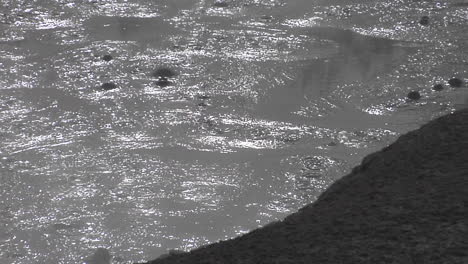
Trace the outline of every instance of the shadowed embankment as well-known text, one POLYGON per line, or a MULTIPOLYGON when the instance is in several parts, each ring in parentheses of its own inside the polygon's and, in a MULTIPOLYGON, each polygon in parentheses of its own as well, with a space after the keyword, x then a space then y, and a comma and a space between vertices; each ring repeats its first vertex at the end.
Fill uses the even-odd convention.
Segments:
POLYGON ((430 122, 419 129, 403 135, 394 143, 380 151, 368 156, 348 175, 337 181, 322 194, 317 201, 304 207, 280 222, 273 223, 234 239, 213 244, 194 250, 188 253, 174 254, 148 262, 152 264, 240 263, 244 264, 277 263, 328 263, 333 264, 342 263, 416 263, 468 263, 468 108, 430 122))

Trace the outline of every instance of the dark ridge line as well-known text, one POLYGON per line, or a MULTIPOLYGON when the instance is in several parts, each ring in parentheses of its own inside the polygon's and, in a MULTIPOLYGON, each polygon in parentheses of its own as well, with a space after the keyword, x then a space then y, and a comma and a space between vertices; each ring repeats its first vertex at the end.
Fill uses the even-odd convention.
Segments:
POLYGON ((288 216, 282 221, 274 222, 236 238, 200 247, 189 252, 180 253, 175 251, 147 263, 152 264, 216 264, 309 263, 313 264, 396 263, 468 263, 468 194, 468 108, 438 118, 413 131, 400 136, 395 142, 379 151, 365 157, 359 165, 349 174, 336 181, 314 202, 303 207, 299 211, 288 216))

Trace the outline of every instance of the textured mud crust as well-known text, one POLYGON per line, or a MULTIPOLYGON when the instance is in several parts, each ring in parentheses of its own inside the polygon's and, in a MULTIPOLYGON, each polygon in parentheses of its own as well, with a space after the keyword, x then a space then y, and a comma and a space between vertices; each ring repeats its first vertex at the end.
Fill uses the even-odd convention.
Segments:
POLYGON ((306 206, 283 220, 234 239, 206 246, 187 253, 175 254, 149 262, 153 264, 240 263, 246 264, 275 263, 343 264, 348 263, 381 263, 418 264, 468 263, 468 109, 444 116, 400 137, 397 141, 384 149, 365 158, 360 166, 356 167, 353 172, 334 183, 317 201, 306 206))

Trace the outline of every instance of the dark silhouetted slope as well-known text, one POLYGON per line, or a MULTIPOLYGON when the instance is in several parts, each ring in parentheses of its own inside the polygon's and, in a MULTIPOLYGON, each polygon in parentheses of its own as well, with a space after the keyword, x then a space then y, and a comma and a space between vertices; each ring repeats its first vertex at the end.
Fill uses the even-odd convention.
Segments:
POLYGON ((416 130, 403 135, 394 143, 382 150, 366 157, 360 166, 328 188, 317 200, 281 221, 256 230, 234 239, 213 244, 194 250, 188 253, 175 254, 149 262, 153 264, 215 264, 241 263, 246 264, 276 263, 343 264, 367 263, 371 264, 386 263, 410 264, 425 263, 468 263, 468 109, 436 119, 416 130))

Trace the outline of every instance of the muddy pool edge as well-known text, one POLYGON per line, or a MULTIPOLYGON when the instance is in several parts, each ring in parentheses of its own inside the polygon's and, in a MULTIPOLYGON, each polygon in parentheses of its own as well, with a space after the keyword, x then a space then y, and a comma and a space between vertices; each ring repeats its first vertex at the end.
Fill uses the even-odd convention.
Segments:
POLYGON ((463 263, 468 260, 468 243, 463 238, 468 236, 468 182, 468 170, 468 107, 435 119, 415 130, 402 135, 395 142, 381 150, 365 157, 360 165, 354 168, 352 172, 334 183, 314 202, 287 217, 282 221, 272 223, 233 239, 204 246, 186 253, 172 252, 147 263, 152 264, 181 263, 382 263, 463 263))

